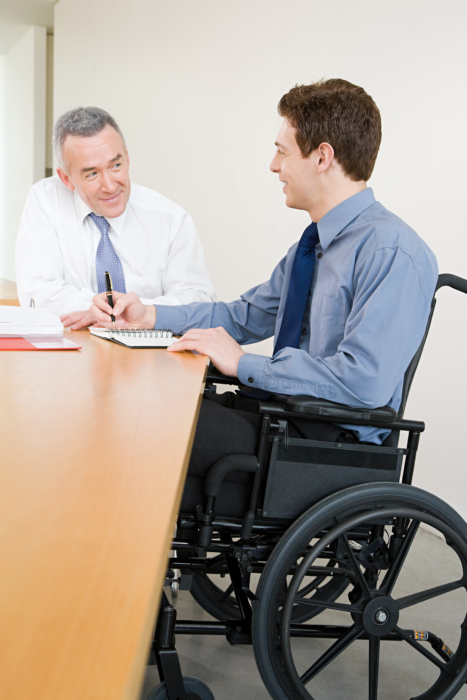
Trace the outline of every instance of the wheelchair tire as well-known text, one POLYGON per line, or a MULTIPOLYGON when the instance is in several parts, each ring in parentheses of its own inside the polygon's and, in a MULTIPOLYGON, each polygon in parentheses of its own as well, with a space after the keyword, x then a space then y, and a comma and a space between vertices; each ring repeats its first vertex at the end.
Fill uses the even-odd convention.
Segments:
MULTIPOLYGON (((431 606, 414 607, 435 597, 433 588, 394 601, 391 593, 420 523, 424 522, 438 530, 443 536, 449 551, 456 555, 463 571, 460 579, 439 587, 436 597, 467 586, 467 525, 452 508, 435 496, 415 487, 402 484, 374 483, 349 488, 332 495, 311 508, 294 523, 279 541, 268 561, 257 587, 258 600, 253 604, 253 646, 258 669, 267 689, 274 700, 319 700, 326 697, 349 697, 348 681, 339 663, 332 666, 340 653, 356 640, 361 644, 368 640, 369 681, 362 684, 361 698, 377 700, 380 659, 390 640, 397 640, 414 648, 428 660, 428 674, 418 674, 417 683, 432 683, 430 676, 436 672, 433 664, 440 669, 439 677, 419 695, 412 692, 406 697, 415 700, 449 700, 457 694, 467 678, 467 603, 460 616, 457 648, 453 653, 448 647, 443 662, 428 645, 418 642, 420 630, 427 630, 423 619, 430 612, 431 606), (323 642, 313 639, 303 640, 292 649, 291 636, 325 636, 324 627, 316 635, 317 625, 301 629, 292 616, 296 595, 309 567, 325 548, 339 553, 339 543, 345 547, 349 577, 353 577, 350 604, 335 604, 330 606, 347 615, 348 626, 334 626, 334 643, 321 654, 323 642), (361 566, 357 559, 359 551, 350 544, 356 527, 366 527, 370 534, 378 514, 384 512, 385 516, 379 522, 406 525, 399 554, 387 559, 387 566, 381 565, 383 575, 372 590, 365 584, 361 566), (401 608, 414 608, 421 619, 412 636, 397 626, 400 604, 401 608), (307 653, 318 654, 319 658, 300 676, 296 664, 296 658, 307 640, 307 653), (323 693, 322 679, 313 687, 307 684, 331 664, 328 677, 335 685, 342 681, 340 691, 336 686, 323 693), (286 578, 301 556, 303 565, 297 568, 291 580, 286 578), (385 604, 373 612, 373 605, 380 606, 379 597, 385 604), (380 617, 387 613, 387 622, 379 622, 380 617)), ((398 671, 391 669, 391 678, 397 683, 398 671)))
POLYGON ((217 586, 207 574, 200 572, 193 575, 190 592, 197 603, 209 614, 217 620, 222 621, 240 619, 240 615, 235 595, 226 595, 226 591, 217 586))
MULTIPOLYGON (((182 676, 187 697, 187 700, 215 700, 214 696, 208 686, 203 682, 196 678, 187 676, 182 676)), ((168 700, 168 695, 165 682, 155 687, 151 692, 147 698, 147 700, 168 700)))
MULTIPOLYGON (((206 612, 219 621, 234 620, 241 618, 234 593, 226 596, 226 591, 218 587, 206 573, 195 573, 193 578, 190 592, 195 600, 206 612)), ((312 597, 318 600, 324 600, 335 601, 348 586, 348 581, 342 577, 333 579, 319 587, 319 579, 315 580, 317 587, 312 597)), ((294 611, 294 622, 304 622, 309 620, 320 612, 319 608, 314 609, 306 605, 298 606, 294 611)))

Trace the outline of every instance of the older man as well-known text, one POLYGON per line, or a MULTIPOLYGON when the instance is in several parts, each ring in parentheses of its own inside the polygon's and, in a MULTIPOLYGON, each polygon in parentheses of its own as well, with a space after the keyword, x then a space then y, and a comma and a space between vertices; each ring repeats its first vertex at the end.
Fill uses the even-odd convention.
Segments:
POLYGON ((215 300, 215 292, 205 264, 202 248, 191 217, 182 208, 155 191, 130 183, 128 153, 123 135, 114 119, 104 110, 94 107, 72 109, 57 120, 54 130, 54 147, 58 163, 57 176, 40 181, 32 187, 22 217, 16 248, 17 285, 21 304, 28 305, 32 297, 37 307, 45 308, 61 316, 65 326, 70 326, 74 330, 95 323, 95 317, 89 309, 94 295, 105 290, 105 270, 111 272, 114 289, 123 293, 134 292, 148 304, 175 305, 215 300))

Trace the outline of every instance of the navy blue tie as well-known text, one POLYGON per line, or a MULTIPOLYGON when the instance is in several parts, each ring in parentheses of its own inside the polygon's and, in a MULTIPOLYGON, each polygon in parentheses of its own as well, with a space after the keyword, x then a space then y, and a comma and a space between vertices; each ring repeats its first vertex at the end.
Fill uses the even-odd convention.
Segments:
POLYGON ((101 234, 101 238, 99 242, 96 254, 96 275, 98 287, 98 293, 106 291, 105 276, 106 270, 111 274, 113 290, 119 292, 126 293, 126 288, 124 274, 122 264, 115 251, 110 240, 109 233, 109 224, 105 217, 99 216, 91 212, 89 215, 96 225, 101 234))
POLYGON ((315 261, 315 247, 319 240, 317 223, 313 223, 304 230, 298 245, 292 267, 285 308, 278 337, 274 349, 274 354, 285 347, 298 348, 299 344, 303 321, 308 295, 310 291, 315 261))

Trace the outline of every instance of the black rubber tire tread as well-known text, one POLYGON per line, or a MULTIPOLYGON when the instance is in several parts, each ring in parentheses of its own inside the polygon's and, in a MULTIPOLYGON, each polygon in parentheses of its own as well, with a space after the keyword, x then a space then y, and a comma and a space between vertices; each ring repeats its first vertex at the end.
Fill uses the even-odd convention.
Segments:
MULTIPOLYGON (((378 482, 348 488, 331 495, 305 512, 286 532, 274 549, 261 576, 256 593, 258 600, 253 603, 253 620, 252 635, 253 647, 257 666, 263 681, 273 700, 295 700, 297 696, 291 685, 282 677, 277 677, 271 658, 277 641, 270 632, 269 625, 268 605, 275 594, 274 590, 277 580, 283 580, 283 570, 288 570, 288 560, 293 561, 309 542, 312 534, 318 533, 337 515, 340 522, 352 514, 373 508, 377 514, 378 504, 383 504, 387 507, 406 506, 422 511, 427 509, 467 541, 467 524, 455 510, 436 496, 417 487, 403 484, 378 482)), ((454 694, 443 696, 443 700, 454 697, 458 690, 454 694)))
MULTIPOLYGON (((187 696, 187 700, 215 700, 214 696, 209 688, 205 683, 194 677, 187 676, 183 676, 184 685, 187 696)), ((155 687, 148 696, 146 700, 167 700, 168 696, 165 682, 155 687)))

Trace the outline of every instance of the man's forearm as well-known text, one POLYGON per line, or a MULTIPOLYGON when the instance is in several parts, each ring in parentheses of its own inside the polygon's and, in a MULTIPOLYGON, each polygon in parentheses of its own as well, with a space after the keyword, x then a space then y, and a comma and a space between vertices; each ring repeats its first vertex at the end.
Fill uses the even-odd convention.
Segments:
POLYGON ((65 314, 89 309, 94 294, 92 289, 80 289, 70 284, 63 284, 63 281, 59 279, 51 281, 47 281, 41 284, 31 284, 29 280, 20 279, 18 282, 18 295, 22 306, 29 306, 30 299, 33 298, 35 302, 36 308, 43 308, 59 316, 65 314))
POLYGON ((204 302, 195 302, 188 305, 176 306, 157 305, 156 329, 170 329, 177 334, 183 334, 189 330, 198 329, 206 329, 220 327, 224 328, 237 343, 244 344, 253 343, 271 337, 274 333, 275 315, 267 312, 249 303, 243 298, 229 303, 220 302, 214 303, 204 302))

